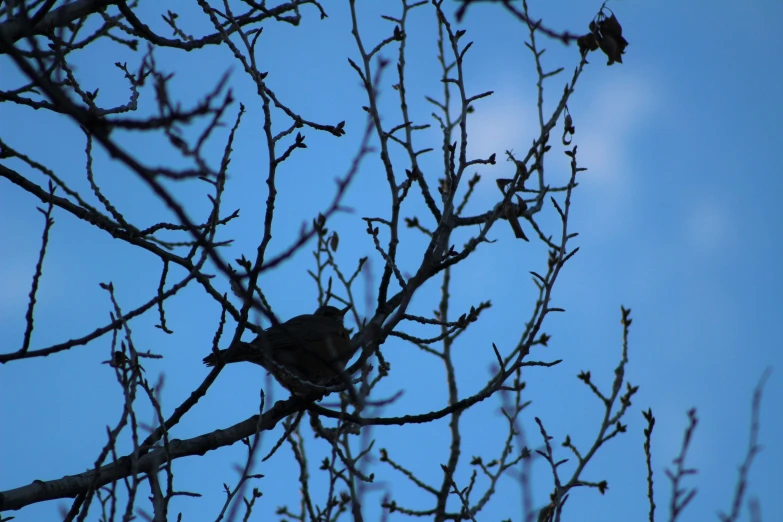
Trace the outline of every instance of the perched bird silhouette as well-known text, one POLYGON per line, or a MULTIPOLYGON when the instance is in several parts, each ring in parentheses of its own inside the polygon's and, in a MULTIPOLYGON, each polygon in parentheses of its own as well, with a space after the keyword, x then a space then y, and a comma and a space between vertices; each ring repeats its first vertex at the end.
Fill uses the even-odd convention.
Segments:
MULTIPOLYGON (((300 315, 266 329, 251 343, 240 342, 227 349, 220 350, 218 356, 226 363, 242 362, 246 361, 261 365, 274 375, 279 383, 294 393, 305 393, 309 390, 301 384, 300 380, 308 381, 317 385, 324 385, 340 374, 356 351, 351 345, 349 334, 343 323, 344 315, 350 307, 339 309, 333 306, 325 305, 318 308, 314 314, 300 315), (287 376, 269 361, 281 366, 299 380, 287 376)), ((218 360, 213 352, 202 360, 208 366, 214 366, 218 360)))

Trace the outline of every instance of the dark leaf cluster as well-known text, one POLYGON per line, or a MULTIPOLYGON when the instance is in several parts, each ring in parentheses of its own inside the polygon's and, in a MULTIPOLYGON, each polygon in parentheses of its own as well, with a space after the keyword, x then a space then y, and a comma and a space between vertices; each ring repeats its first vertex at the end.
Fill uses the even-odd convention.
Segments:
POLYGON ((596 50, 600 48, 608 57, 607 65, 611 65, 616 62, 622 64, 622 57, 629 42, 622 35, 622 27, 615 15, 610 11, 610 17, 604 13, 605 6, 601 10, 589 26, 590 32, 578 38, 577 43, 581 53, 584 57, 588 52, 596 50))

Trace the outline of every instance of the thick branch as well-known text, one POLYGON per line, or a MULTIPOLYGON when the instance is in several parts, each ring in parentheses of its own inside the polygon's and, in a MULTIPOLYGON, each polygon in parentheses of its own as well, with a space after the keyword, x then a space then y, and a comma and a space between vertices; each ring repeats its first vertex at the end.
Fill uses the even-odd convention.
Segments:
MULTIPOLYGON (((17 510, 34 503, 61 498, 71 498, 87 491, 91 485, 96 488, 132 475, 130 456, 125 456, 112 463, 101 467, 98 471, 96 481, 96 472, 92 470, 76 475, 69 475, 57 480, 47 481, 35 480, 29 485, 0 493, 0 511, 17 510)), ((259 419, 259 415, 255 415, 226 429, 222 429, 186 440, 174 439, 170 441, 168 459, 172 460, 188 456, 202 455, 209 451, 232 444, 259 431, 270 430, 283 418, 303 409, 308 402, 307 398, 292 397, 285 401, 279 401, 259 419)), ((139 470, 146 473, 155 473, 159 465, 167 461, 164 447, 158 446, 150 452, 139 458, 137 465, 139 470)))
MULTIPOLYGON (((32 29, 29 34, 44 34, 65 26, 81 18, 105 9, 110 6, 117 4, 120 0, 77 0, 50 11, 32 29)), ((0 24, 0 41, 4 41, 8 44, 13 44, 25 36, 28 32, 28 20, 20 17, 15 17, 6 22, 0 24)), ((0 49, 0 54, 4 54, 4 50, 0 49)))

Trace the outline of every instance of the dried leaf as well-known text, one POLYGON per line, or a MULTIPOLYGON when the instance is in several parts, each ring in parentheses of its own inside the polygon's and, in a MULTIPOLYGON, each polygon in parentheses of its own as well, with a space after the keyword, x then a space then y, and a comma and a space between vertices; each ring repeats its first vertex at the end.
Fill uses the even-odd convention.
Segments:
POLYGON ((622 63, 622 57, 629 42, 622 35, 622 27, 615 15, 606 16, 602 10, 598 15, 596 20, 591 21, 589 25, 590 33, 582 36, 577 39, 577 44, 583 57, 589 52, 600 48, 607 55, 608 59, 607 65, 611 65, 616 62, 622 63))
POLYGON ((496 183, 500 191, 504 194, 505 194, 505 192, 506 186, 510 184, 514 180, 507 178, 496 178, 496 183))
POLYGON ((513 231, 516 238, 526 240, 524 241, 529 241, 529 240, 524 233, 520 224, 518 220, 518 215, 516 211, 515 207, 509 200, 504 206, 504 212, 505 216, 509 223, 513 231))
POLYGON ((577 38, 577 44, 582 55, 586 55, 589 51, 593 51, 598 49, 599 45, 597 39, 593 33, 589 33, 584 35, 577 38))
POLYGON ((607 65, 611 65, 616 62, 622 63, 622 58, 619 44, 615 37, 608 33, 602 36, 599 40, 599 45, 602 51, 607 55, 608 59, 607 65))
POLYGON ((618 38, 622 37, 622 27, 613 12, 610 17, 606 18, 601 24, 601 31, 605 33, 609 33, 618 38))

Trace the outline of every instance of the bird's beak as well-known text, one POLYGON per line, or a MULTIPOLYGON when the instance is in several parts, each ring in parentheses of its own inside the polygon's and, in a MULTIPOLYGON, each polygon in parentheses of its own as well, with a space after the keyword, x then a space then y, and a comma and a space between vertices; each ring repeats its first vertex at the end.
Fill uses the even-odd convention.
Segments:
POLYGON ((340 316, 344 316, 347 311, 351 309, 351 307, 353 306, 349 305, 343 309, 340 310, 340 316))

